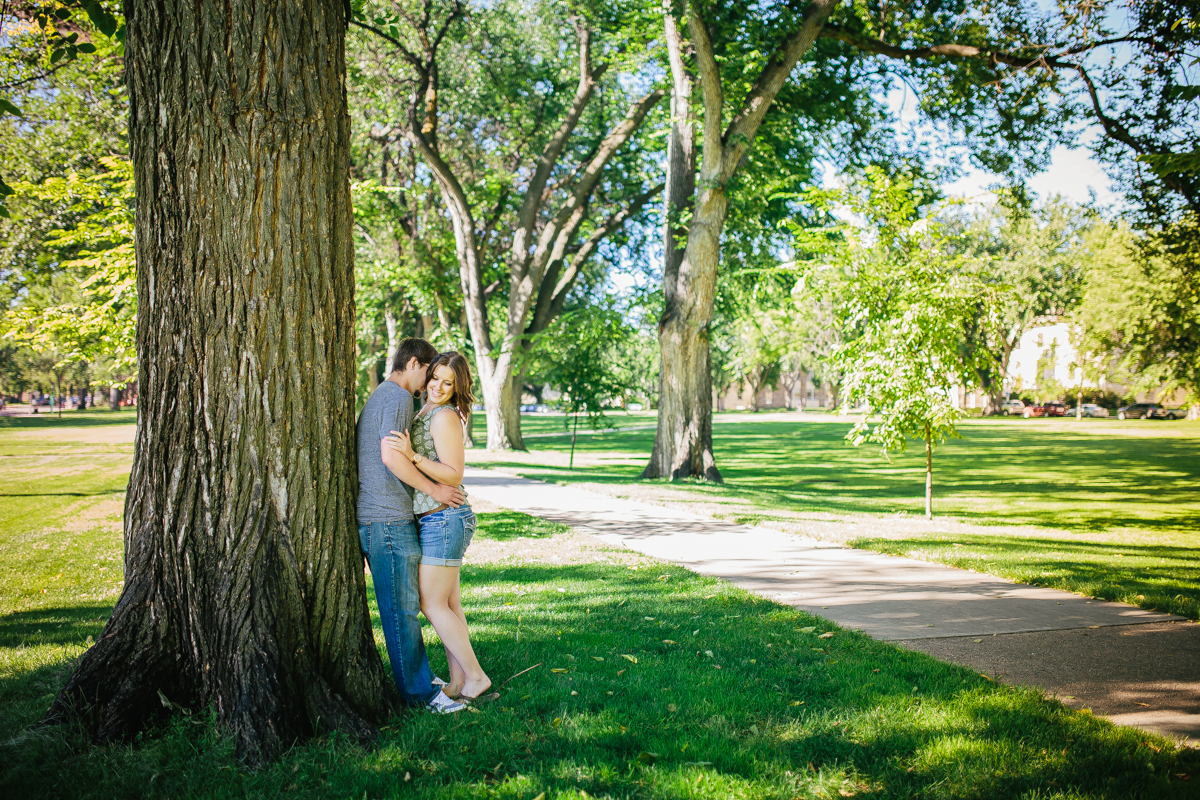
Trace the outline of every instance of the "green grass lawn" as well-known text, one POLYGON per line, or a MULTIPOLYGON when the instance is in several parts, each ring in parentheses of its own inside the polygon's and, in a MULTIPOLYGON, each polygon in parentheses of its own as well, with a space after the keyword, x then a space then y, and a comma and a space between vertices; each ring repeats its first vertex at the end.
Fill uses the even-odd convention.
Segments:
MULTIPOLYGON (((1200 607, 1200 423, 1099 420, 966 420, 961 425, 962 438, 946 442, 935 453, 935 514, 979 525, 1005 527, 951 540, 935 532, 903 539, 872 537, 851 542, 859 546, 922 557, 1107 599, 1119 599, 1198 618, 1200 607)), ((922 515, 925 470, 921 453, 914 451, 884 459, 876 446, 851 447, 843 438, 851 422, 824 415, 802 420, 720 413, 714 420, 714 448, 726 484, 680 483, 678 489, 698 502, 730 504, 732 518, 751 523, 781 515, 922 515)), ((637 479, 653 443, 654 430, 597 433, 578 439, 574 471, 543 456, 568 449, 569 437, 531 440, 529 458, 515 457, 502 463, 527 476, 550 481, 645 485, 637 479)), ((471 463, 487 466, 487 454, 478 454, 471 463)))
MULTIPOLYGON (((560 434, 565 432, 569 435, 573 417, 565 414, 538 414, 526 413, 521 415, 521 428, 523 436, 534 436, 539 439, 546 434, 560 434)), ((613 411, 607 413, 604 421, 595 427, 596 430, 648 426, 655 426, 657 417, 656 412, 635 412, 613 411)), ((486 424, 482 411, 474 415, 474 434, 479 441, 486 441, 486 424)), ((578 431, 583 432, 593 431, 593 427, 588 421, 586 416, 580 415, 578 431)))
MULTIPOLYGON (((63 427, 32 442, 21 428, 0 430, 0 479, 26 481, 17 505, 34 504, 0 522, 0 719, 0 793, 9 798, 125 797, 500 798, 837 798, 849 796, 888 798, 1180 798, 1193 796, 1199 753, 1068 708, 1031 690, 1006 687, 967 670, 885 644, 677 567, 597 545, 585 552, 556 526, 511 512, 482 513, 475 554, 463 571, 464 598, 480 657, 498 683, 532 666, 505 687, 500 700, 449 718, 409 712, 389 721, 377 746, 365 749, 328 736, 289 750, 280 762, 257 773, 245 773, 233 756, 233 742, 213 726, 201 708, 128 745, 88 748, 74 728, 30 729, 112 608, 120 572, 119 492, 113 490, 128 463, 128 431, 63 427), (545 548, 545 558, 505 556, 505 548, 545 548)), ((435 668, 445 668, 439 647, 431 648, 435 668)))

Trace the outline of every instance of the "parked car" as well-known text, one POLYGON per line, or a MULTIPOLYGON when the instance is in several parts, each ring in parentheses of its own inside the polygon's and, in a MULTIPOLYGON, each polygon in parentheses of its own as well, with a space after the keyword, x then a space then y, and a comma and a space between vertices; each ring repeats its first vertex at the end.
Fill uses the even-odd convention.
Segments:
MULTIPOLYGON (((1082 417, 1105 418, 1109 417, 1108 410, 1100 406, 1093 404, 1083 404, 1082 409, 1082 417)), ((1079 416, 1079 407, 1068 409, 1067 417, 1079 416)))
POLYGON ((1006 400, 1001 403, 1001 411, 1004 415, 1021 414, 1025 410, 1025 405, 1020 399, 1012 399, 1006 400))
POLYGON ((1157 405, 1151 413, 1151 417, 1155 419, 1174 419, 1172 420, 1186 419, 1188 414, 1188 409, 1180 407, 1169 408, 1157 405))
POLYGON ((1118 409, 1117 417, 1119 420, 1134 419, 1153 419, 1155 411, 1159 406, 1154 403, 1137 403, 1118 409))
POLYGON ((1066 405, 1058 401, 1052 401, 1042 404, 1030 406, 1026 406, 1023 410, 1022 414, 1024 418, 1043 417, 1062 417, 1066 415, 1067 410, 1066 405))

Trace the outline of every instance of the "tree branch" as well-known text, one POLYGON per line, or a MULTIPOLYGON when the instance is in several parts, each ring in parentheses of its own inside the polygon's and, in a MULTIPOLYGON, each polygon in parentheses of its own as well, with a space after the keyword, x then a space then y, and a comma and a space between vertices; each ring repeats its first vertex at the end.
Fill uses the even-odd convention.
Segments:
POLYGON ((557 259, 547 271, 540 287, 535 309, 526 333, 532 335, 542 331, 561 313, 567 296, 582 267, 594 253, 602 241, 642 211, 647 204, 663 190, 665 184, 660 184, 638 195, 621 210, 613 214, 584 241, 564 270, 562 259, 557 259))
POLYGON ((719 68, 715 60, 710 32, 695 3, 688 3, 688 24, 696 59, 705 111, 703 129, 703 151, 705 164, 710 164, 712 159, 719 159, 723 150, 722 125, 724 103, 719 68))
POLYGON ((523 278, 530 262, 530 245, 544 188, 554 167, 591 96, 597 80, 607 68, 605 64, 593 70, 591 66, 591 50, 590 31, 582 20, 577 18, 575 25, 578 39, 579 61, 579 80, 575 96, 566 117, 544 147, 520 207, 517 224, 513 239, 511 266, 513 282, 518 282, 523 278))
POLYGON ((372 33, 388 42, 398 49, 403 57, 411 64, 419 69, 421 68, 421 63, 417 56, 413 53, 401 42, 384 31, 374 26, 355 19, 350 19, 350 24, 372 33))
MULTIPOLYGON (((741 110, 730 123, 722 139, 725 149, 722 160, 720 176, 722 183, 731 177, 741 158, 755 138, 757 131, 771 104, 800 58, 812 45, 824 27, 827 19, 839 0, 812 0, 803 14, 799 28, 789 35, 764 68, 751 89, 741 110)), ((708 115, 706 110, 706 127, 708 115)))

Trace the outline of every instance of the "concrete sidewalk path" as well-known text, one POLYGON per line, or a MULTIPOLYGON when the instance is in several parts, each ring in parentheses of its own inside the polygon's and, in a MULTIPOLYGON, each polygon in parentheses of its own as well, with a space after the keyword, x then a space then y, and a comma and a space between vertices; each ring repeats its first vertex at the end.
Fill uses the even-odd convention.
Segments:
POLYGON ((1074 700, 1067 702, 1118 718, 1164 734, 1200 742, 1200 659, 1183 656, 1200 651, 1200 627, 1179 617, 1022 584, 938 564, 856 550, 779 531, 713 520, 678 509, 606 496, 576 488, 537 481, 468 466, 463 480, 469 493, 504 507, 568 525, 614 544, 687 567, 697 573, 724 578, 738 586, 853 629, 983 671, 989 670, 1014 682, 1033 685, 1074 700), (1095 648, 1102 637, 1079 633, 1144 625, 1162 635, 1136 637, 1136 647, 1095 648), (1147 692, 1132 684, 1171 686, 1172 704, 1166 719, 1144 701, 1147 692), (1110 682, 1080 680, 1081 673, 1121 676, 1110 682), (1019 636, 1043 636, 1033 651, 1019 636), (1052 669, 1038 670, 1039 653, 1052 669), (1137 659, 1136 677, 1124 664, 1137 659), (1160 659, 1157 650, 1171 651, 1160 659))

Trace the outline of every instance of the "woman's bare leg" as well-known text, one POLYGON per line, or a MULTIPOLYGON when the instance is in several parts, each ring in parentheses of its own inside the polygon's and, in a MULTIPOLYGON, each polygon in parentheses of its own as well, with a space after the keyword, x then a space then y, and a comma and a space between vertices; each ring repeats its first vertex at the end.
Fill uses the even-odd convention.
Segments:
POLYGON ((420 594, 422 611, 429 620, 445 645, 452 676, 450 689, 457 689, 460 693, 469 697, 477 696, 491 686, 490 680, 479 664, 469 640, 469 632, 461 611, 461 602, 457 612, 451 606, 451 596, 459 596, 459 568, 421 565, 419 569, 420 594), (456 669, 463 672, 463 683, 456 687, 454 677, 456 669))

